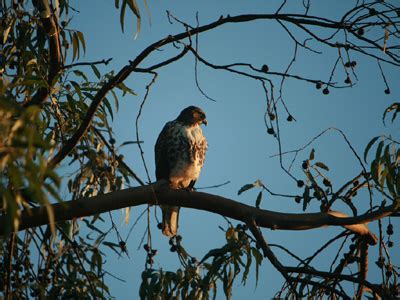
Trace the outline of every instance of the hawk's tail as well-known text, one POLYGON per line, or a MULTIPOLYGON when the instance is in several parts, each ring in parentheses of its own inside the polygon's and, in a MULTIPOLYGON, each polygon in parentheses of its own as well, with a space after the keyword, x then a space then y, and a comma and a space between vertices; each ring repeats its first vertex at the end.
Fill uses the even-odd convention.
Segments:
POLYGON ((176 206, 163 206, 162 209, 162 233, 167 236, 171 238, 177 234, 179 215, 179 210, 180 208, 176 206))

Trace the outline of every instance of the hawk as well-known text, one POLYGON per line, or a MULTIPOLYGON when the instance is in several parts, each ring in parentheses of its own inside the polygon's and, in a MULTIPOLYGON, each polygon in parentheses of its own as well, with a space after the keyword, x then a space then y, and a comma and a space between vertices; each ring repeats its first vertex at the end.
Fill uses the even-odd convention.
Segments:
MULTIPOLYGON (((157 180, 166 179, 169 183, 171 188, 176 189, 193 189, 195 183, 199 176, 204 163, 205 156, 208 145, 201 128, 201 124, 207 125, 206 115, 200 108, 193 106, 189 106, 183 110, 175 120, 167 122, 159 135, 155 145, 155 154, 156 176, 157 180)), ((178 227, 179 207, 173 206, 162 206, 162 233, 170 238, 176 235, 178 227)))

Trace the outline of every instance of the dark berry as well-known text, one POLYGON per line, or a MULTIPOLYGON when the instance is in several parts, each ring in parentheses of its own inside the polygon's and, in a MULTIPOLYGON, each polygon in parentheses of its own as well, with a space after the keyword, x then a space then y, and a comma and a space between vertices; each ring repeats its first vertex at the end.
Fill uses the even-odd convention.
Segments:
POLYGON ((354 180, 356 181, 353 181, 353 186, 358 186, 359 185, 359 181, 358 180, 354 180))
POLYGON ((389 235, 393 235, 394 231, 393 230, 393 225, 391 224, 390 223, 387 227, 386 233, 389 235))
POLYGON ((109 142, 111 145, 115 144, 116 140, 114 138, 110 138, 109 142))
POLYGON ((293 116, 291 115, 290 114, 287 118, 288 123, 289 122, 292 122, 293 120, 293 116))
POLYGON ((152 249, 151 254, 153 256, 157 255, 157 251, 158 252, 156 249, 152 249))
POLYGON ((268 66, 264 64, 261 69, 261 71, 267 73, 269 71, 269 67, 268 66))
POLYGON ((352 68, 356 67, 357 63, 356 61, 351 61, 350 65, 352 66, 350 67, 354 67, 352 68))
POLYGON ((68 24, 67 23, 66 21, 62 21, 61 24, 62 27, 64 27, 68 24))
POLYGON ((376 264, 379 268, 383 268, 385 261, 384 257, 379 257, 377 261, 376 260, 376 264))
POLYGON ((304 181, 302 180, 298 180, 297 182, 297 186, 300 188, 304 186, 304 181))
POLYGON ((302 198, 300 196, 296 196, 295 198, 295 202, 298 203, 300 203, 302 198))
POLYGON ((394 242, 392 241, 388 241, 388 243, 387 244, 389 248, 392 248, 394 246, 394 242))
POLYGON ((351 63, 350 62, 346 62, 344 66, 347 68, 350 68, 351 67, 351 63))
POLYGON ((120 247, 122 251, 126 251, 126 243, 124 241, 120 241, 119 244, 120 247))
POLYGON ((176 238, 176 239, 177 242, 181 242, 182 240, 182 236, 181 235, 177 235, 176 238))
POLYGON ((150 250, 150 246, 148 244, 144 244, 144 246, 143 247, 146 252, 149 252, 150 250))
POLYGON ((359 28, 357 31, 357 34, 361 36, 364 35, 364 29, 363 28, 359 28))
POLYGON ((348 76, 345 80, 344 82, 347 84, 351 84, 352 83, 350 77, 348 76))
POLYGON ((329 90, 328 87, 327 87, 323 89, 323 93, 324 95, 328 95, 329 94, 329 90))
POLYGON ((377 11, 373 8, 370 8, 369 11, 370 15, 373 15, 371 16, 376 15, 377 11))
POLYGON ((390 89, 388 88, 384 90, 385 94, 390 94, 390 89))
POLYGON ((354 251, 356 247, 355 244, 350 244, 349 249, 351 250, 349 251, 354 251))
POLYGON ((302 164, 302 168, 305 169, 307 169, 309 165, 309 164, 308 160, 304 160, 302 164))
POLYGON ((321 89, 322 87, 322 83, 321 82, 317 82, 316 85, 316 89, 321 89))
POLYGON ((276 117, 273 113, 269 113, 269 117, 271 121, 273 121, 277 118, 276 117))
POLYGON ((268 134, 273 135, 275 133, 273 128, 271 127, 272 128, 268 128, 267 131, 268 134))
POLYGON ((161 230, 162 228, 162 223, 158 223, 157 226, 157 228, 161 230))
POLYGON ((170 248, 171 253, 172 252, 176 252, 177 250, 177 249, 176 245, 172 245, 170 248))

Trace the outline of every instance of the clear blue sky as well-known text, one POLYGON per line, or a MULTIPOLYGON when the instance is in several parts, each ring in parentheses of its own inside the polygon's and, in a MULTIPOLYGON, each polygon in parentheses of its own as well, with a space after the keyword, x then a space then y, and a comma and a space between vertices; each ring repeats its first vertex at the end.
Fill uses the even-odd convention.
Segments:
MULTIPOLYGON (((238 196, 237 191, 243 185, 259 179, 273 191, 288 194, 299 194, 303 191, 279 168, 278 158, 271 158, 278 150, 276 141, 266 133, 263 118, 266 106, 265 98, 258 82, 221 71, 210 69, 200 64, 198 75, 201 88, 218 102, 209 101, 200 93, 195 84, 193 56, 189 55, 180 61, 162 69, 146 103, 140 123, 140 131, 146 162, 153 180, 154 176, 153 146, 165 122, 173 120, 184 107, 191 105, 199 106, 206 112, 209 125, 203 130, 210 144, 205 165, 197 186, 208 186, 230 181, 229 185, 208 191, 249 204, 254 204, 258 189, 238 196)), ((357 85, 350 89, 332 90, 326 97, 311 84, 287 79, 284 92, 285 103, 297 122, 286 122, 286 113, 279 106, 283 151, 296 149, 304 145, 313 137, 328 127, 337 127, 344 131, 358 153, 362 154, 366 145, 371 138, 388 130, 394 132, 398 127, 383 128, 381 118, 384 108, 399 98, 399 72, 384 65, 393 92, 389 96, 382 93, 385 88, 375 61, 368 61, 356 55, 358 80, 357 85)), ((148 1, 151 18, 151 25, 141 2, 143 18, 141 32, 137 39, 133 38, 136 28, 134 19, 127 16, 124 35, 119 28, 119 12, 113 7, 114 1, 105 0, 77 1, 74 7, 81 12, 74 16, 72 26, 84 32, 88 51, 81 61, 93 61, 113 57, 112 61, 103 71, 118 70, 149 44, 170 34, 182 32, 182 26, 168 23, 165 11, 168 10, 177 17, 191 24, 196 25, 195 15, 198 10, 201 25, 218 19, 220 15, 252 13, 273 13, 281 1, 244 1, 148 1)), ((285 32, 275 21, 258 21, 250 24, 227 25, 200 36, 199 52, 203 57, 216 64, 226 64, 236 62, 248 62, 260 67, 266 63, 272 71, 283 72, 292 57, 294 45, 285 32)), ((108 253, 105 269, 126 280, 123 284, 109 276, 110 292, 118 299, 133 299, 137 297, 145 258, 143 249, 137 250, 147 221, 143 218, 133 232, 128 242, 130 258, 118 257, 112 252, 108 253)), ((221 216, 185 209, 181 209, 180 229, 186 249, 200 259, 208 249, 221 246, 225 236, 216 226, 227 224, 221 216)), ((358 163, 338 133, 330 132, 312 145, 316 150, 316 159, 325 162, 331 169, 328 175, 336 188, 361 171, 358 163)), ((135 139, 135 119, 150 76, 134 73, 124 82, 138 93, 137 97, 127 96, 121 100, 113 125, 118 143, 135 139)), ((263 230, 268 242, 281 244, 303 257, 311 254, 342 228, 326 228, 309 231, 290 232, 263 230)), ((272 297, 282 283, 282 276, 266 261, 262 266, 260 280, 256 290, 253 271, 247 285, 243 287, 238 282, 234 289, 233 299, 266 299, 272 297)), ((323 48, 314 44, 317 49, 325 51, 323 55, 311 54, 301 49, 292 72, 316 79, 328 80, 331 69, 336 59, 336 51, 323 48)), ((155 227, 156 223, 153 218, 153 244, 160 252, 155 258, 155 266, 175 271, 179 263, 176 255, 168 252, 168 240, 155 227)), ((261 208, 283 212, 301 212, 301 206, 288 199, 265 195, 261 208)), ((348 1, 321 2, 313 1, 310 13, 332 17, 338 16, 348 1)), ((138 149, 132 144, 123 150, 128 165, 145 180, 145 173, 138 149)), ((135 206, 132 210, 130 225, 124 225, 122 211, 112 213, 123 235, 144 208, 135 206)), ((171 46, 163 52, 155 53, 145 60, 142 67, 149 66, 179 52, 171 46)), ((301 161, 308 157, 311 147, 300 153, 292 174, 305 180, 301 170, 301 161)), ((277 255, 286 263, 294 263, 279 250, 275 249, 277 255)), ((283 11, 295 13, 300 6, 294 5, 283 11)), ((355 201, 359 204, 368 200, 362 193, 355 201)), ((329 260, 317 260, 319 266, 329 266, 329 260)), ((343 82, 345 75, 341 70, 335 80, 343 82)), ((309 211, 318 211, 320 205, 313 205, 309 211)), ((277 88, 281 78, 272 78, 277 88)), ((372 248, 369 253, 376 256, 377 248, 372 248)), ((109 240, 116 242, 116 237, 110 235, 109 240)), ((330 260, 334 253, 328 252, 330 260)), ((220 289, 219 298, 224 294, 220 289)))

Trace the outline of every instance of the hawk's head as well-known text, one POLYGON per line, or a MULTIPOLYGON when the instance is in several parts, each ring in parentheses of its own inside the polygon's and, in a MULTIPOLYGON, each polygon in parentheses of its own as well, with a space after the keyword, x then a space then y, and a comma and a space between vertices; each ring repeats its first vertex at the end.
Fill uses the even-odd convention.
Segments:
POLYGON ((203 124, 207 125, 206 115, 205 114, 203 110, 195 106, 190 106, 181 111, 181 112, 177 119, 179 121, 185 124, 190 125, 194 125, 198 124, 199 125, 203 124))

